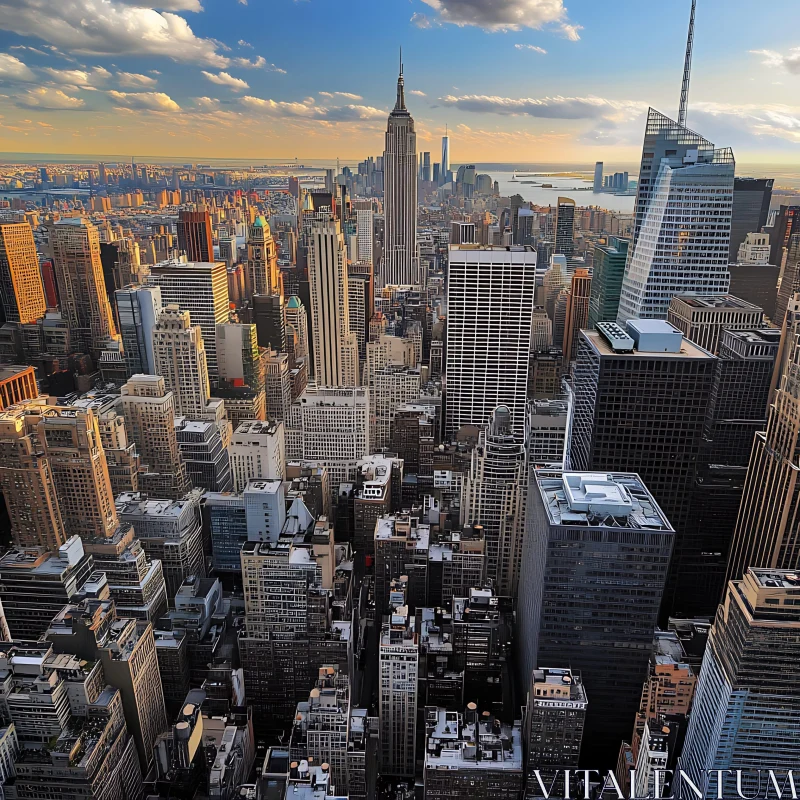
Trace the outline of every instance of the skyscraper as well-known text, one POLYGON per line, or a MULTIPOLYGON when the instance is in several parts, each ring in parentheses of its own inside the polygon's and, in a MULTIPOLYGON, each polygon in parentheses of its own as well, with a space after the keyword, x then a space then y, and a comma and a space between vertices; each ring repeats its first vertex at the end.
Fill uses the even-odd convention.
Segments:
POLYGON ((729 252, 735 164, 731 149, 715 149, 713 144, 654 110, 649 109, 635 210, 634 238, 622 285, 618 319, 622 325, 629 319, 648 318, 665 319, 671 297, 681 294, 726 294, 731 278, 727 269, 729 252))
MULTIPOLYGON (((777 569, 749 568, 741 580, 730 581, 709 637, 680 764, 687 777, 707 797, 755 796, 763 767, 774 770, 781 785, 786 779, 786 771, 795 768, 800 758, 800 738, 787 733, 797 729, 800 711, 800 580, 796 573, 777 569)), ((681 793, 686 796, 694 790, 686 785, 681 793)), ((762 787, 772 785, 764 774, 762 787)))
POLYGON ((249 295, 281 294, 280 277, 277 259, 277 248, 268 223, 263 216, 258 216, 248 230, 247 249, 246 276, 247 290, 249 295))
POLYGON ((554 664, 568 664, 580 674, 589 700, 584 733, 584 757, 595 758, 586 763, 615 763, 621 738, 627 736, 639 702, 674 538, 676 532, 638 475, 615 472, 567 472, 539 470, 531 476, 528 503, 528 523, 521 569, 518 611, 520 652, 518 666, 520 680, 529 681, 534 668, 554 664))
POLYGON ((116 338, 114 322, 104 280, 100 255, 100 243, 98 229, 89 221, 79 218, 65 218, 52 225, 49 229, 62 314, 68 322, 73 349, 90 353, 97 358, 110 339, 116 338))
POLYGON ((163 305, 176 304, 181 310, 190 312, 190 323, 200 327, 205 345, 209 377, 215 378, 218 374, 216 347, 216 325, 228 322, 230 316, 227 274, 224 262, 204 263, 189 263, 172 260, 157 264, 152 267, 146 285, 160 286, 163 305))
POLYGON ((579 332, 588 326, 589 306, 592 280, 587 269, 578 268, 573 273, 570 292, 567 303, 564 335, 563 340, 563 354, 565 369, 576 356, 579 332))
POLYGON ((597 161, 595 166, 593 188, 594 193, 602 192, 603 188, 603 184, 604 162, 597 161))
POLYGON ((559 197, 557 203, 555 250, 555 254, 564 255, 568 259, 572 258, 574 251, 574 236, 575 214, 576 203, 573 199, 565 197, 559 197))
POLYGON ((331 219, 326 222, 318 222, 312 227, 309 266, 309 280, 311 292, 311 321, 315 367, 315 378, 319 386, 344 387, 358 385, 358 347, 354 333, 350 333, 348 298, 348 281, 345 245, 339 220, 331 219))
POLYGON ((800 335, 796 311, 790 308, 780 350, 783 355, 778 385, 773 395, 765 431, 756 433, 728 564, 727 581, 741 580, 749 567, 796 570, 799 566, 800 526, 795 512, 800 501, 800 487, 796 479, 798 472, 798 443, 800 439, 799 393, 800 335))
POLYGON ((121 389, 121 403, 128 432, 135 443, 143 464, 140 484, 141 490, 153 496, 177 499, 183 496, 191 487, 179 448, 175 428, 175 405, 174 394, 166 389, 164 377, 155 375, 134 375, 121 389))
POLYGON ((765 178, 753 178, 735 177, 734 184, 729 260, 734 263, 737 259, 740 245, 744 242, 748 234, 761 232, 768 220, 774 180, 765 178))
POLYGON ((177 415, 197 418, 205 412, 210 395, 209 381, 204 340, 199 326, 190 324, 190 312, 180 310, 177 305, 168 305, 160 313, 152 334, 155 369, 156 374, 164 378, 166 390, 174 395, 177 415))
POLYGON ((527 486, 527 465, 524 436, 513 434, 509 409, 503 405, 494 410, 481 431, 477 446, 473 451, 470 471, 465 480, 462 501, 464 519, 471 524, 483 526, 486 546, 486 572, 499 593, 506 596, 516 596, 524 535, 527 486))
POLYGON ((594 250, 593 268, 589 306, 588 328, 593 329, 598 321, 616 321, 619 307, 620 293, 628 254, 629 240, 609 235, 606 244, 596 244, 594 250))
POLYGON ((385 227, 383 267, 380 272, 381 285, 413 285, 412 261, 416 257, 417 215, 417 153, 414 121, 405 105, 402 63, 398 80, 396 104, 389 116, 385 139, 384 162, 384 203, 385 227))
POLYGON ((28 222, 16 224, 0 224, 0 301, 6 322, 29 324, 45 315, 46 308, 45 297, 36 248, 31 227, 28 222))
POLYGON ((569 446, 569 463, 573 469, 584 471, 609 470, 638 472, 677 532, 663 612, 681 611, 693 616, 695 602, 704 602, 708 563, 717 564, 717 556, 705 551, 704 542, 686 535, 691 495, 712 383, 715 357, 683 338, 680 332, 664 321, 638 320, 629 322, 627 335, 614 323, 599 323, 597 331, 581 331, 574 377, 574 408, 569 446))
POLYGON ((178 249, 186 255, 187 261, 205 263, 213 262, 214 254, 209 210, 195 211, 180 210, 177 225, 178 249))
POLYGON ((536 279, 536 253, 530 246, 490 247, 463 245, 450 248, 447 294, 447 344, 446 371, 447 387, 445 429, 448 436, 454 436, 463 425, 483 426, 497 406, 507 406, 510 412, 512 432, 523 433, 536 279))
POLYGON ((449 180, 448 175, 451 169, 450 158, 450 142, 449 135, 446 133, 442 138, 442 156, 440 168, 440 180, 442 184, 449 180))
POLYGON ((162 309, 161 291, 158 286, 127 286, 121 289, 116 290, 115 295, 120 332, 123 344, 125 361, 129 376, 144 373, 154 373, 155 366, 152 343, 152 330, 162 309))

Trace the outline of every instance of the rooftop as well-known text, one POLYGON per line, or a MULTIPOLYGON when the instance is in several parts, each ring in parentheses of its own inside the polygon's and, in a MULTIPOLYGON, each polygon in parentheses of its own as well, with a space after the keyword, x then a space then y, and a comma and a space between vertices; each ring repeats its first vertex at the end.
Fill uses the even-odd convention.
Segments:
POLYGON ((552 525, 589 527, 620 528, 655 531, 673 531, 671 525, 638 475, 621 473, 582 473, 542 470, 537 473, 537 480, 543 503, 552 525))
POLYGON ((681 359, 707 359, 712 360, 716 357, 684 337, 678 352, 657 352, 637 350, 629 351, 624 353, 614 349, 599 331, 581 330, 580 335, 586 339, 593 348, 600 356, 607 357, 636 358, 681 359))
POLYGON ((735 310, 755 312, 763 312, 760 307, 746 301, 733 295, 727 294, 725 295, 699 296, 677 296, 673 297, 671 302, 676 305, 682 304, 694 309, 716 310, 720 311, 729 310, 735 310))

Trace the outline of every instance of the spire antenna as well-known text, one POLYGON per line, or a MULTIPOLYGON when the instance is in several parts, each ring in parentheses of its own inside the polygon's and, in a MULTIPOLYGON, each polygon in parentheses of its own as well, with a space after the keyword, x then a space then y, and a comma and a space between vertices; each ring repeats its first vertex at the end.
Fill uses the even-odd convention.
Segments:
POLYGON ((688 33, 683 79, 679 109, 678 122, 681 127, 685 127, 686 121, 691 71, 692 54, 693 50, 694 32, 696 5, 696 0, 692 0, 690 21, 688 33))

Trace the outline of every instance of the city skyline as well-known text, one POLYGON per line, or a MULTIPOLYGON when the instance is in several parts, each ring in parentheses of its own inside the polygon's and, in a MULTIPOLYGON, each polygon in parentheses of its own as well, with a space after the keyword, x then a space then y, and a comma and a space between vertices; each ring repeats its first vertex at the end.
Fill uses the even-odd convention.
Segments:
MULTIPOLYGON (((612 14, 584 0, 564 5, 562 0, 512 0, 499 6, 482 0, 417 0, 376 4, 358 0, 333 5, 322 0, 277 0, 265 15, 254 4, 164 0, 151 8, 109 0, 101 8, 83 0, 46 10, 38 0, 0 5, 0 91, 6 100, 0 127, 0 152, 102 154, 142 151, 153 157, 354 158, 381 151, 382 132, 391 106, 397 47, 403 46, 409 109, 417 121, 419 150, 437 154, 446 124, 450 130, 453 160, 552 162, 635 161, 648 105, 669 116, 677 109, 689 2, 671 2, 666 11, 618 0, 612 14), (326 42, 364 35, 370 47, 346 48, 341 70, 321 76, 318 58, 298 55, 319 52, 326 42)), ((800 109, 787 100, 797 74, 797 42, 780 33, 785 3, 765 7, 755 18, 715 0, 699 3, 688 126, 734 147, 741 161, 796 163, 800 109)))

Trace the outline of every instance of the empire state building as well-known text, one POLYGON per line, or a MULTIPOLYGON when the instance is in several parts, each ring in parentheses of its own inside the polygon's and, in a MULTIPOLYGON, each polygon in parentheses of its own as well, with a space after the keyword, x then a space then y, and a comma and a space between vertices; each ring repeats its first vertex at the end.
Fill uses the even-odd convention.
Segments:
POLYGON ((413 261, 416 256, 417 206, 417 153, 414 121, 405 105, 402 63, 397 84, 397 97, 395 106, 389 116, 385 140, 384 163, 384 190, 385 234, 383 267, 380 273, 383 285, 413 285, 413 261))

